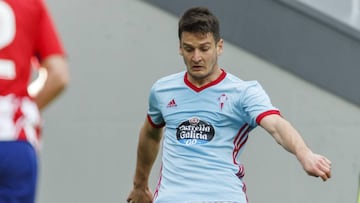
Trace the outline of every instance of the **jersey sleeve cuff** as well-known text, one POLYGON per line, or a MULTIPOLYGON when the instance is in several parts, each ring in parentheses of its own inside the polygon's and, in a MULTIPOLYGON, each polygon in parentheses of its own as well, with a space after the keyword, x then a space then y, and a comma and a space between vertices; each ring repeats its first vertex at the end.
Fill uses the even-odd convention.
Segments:
POLYGON ((157 124, 154 123, 151 118, 149 114, 148 113, 147 118, 148 120, 151 125, 155 128, 161 128, 165 126, 165 123, 157 124))
POLYGON ((270 111, 266 111, 262 113, 259 115, 258 116, 256 119, 256 123, 259 124, 260 124, 261 120, 265 117, 269 115, 275 115, 273 114, 280 115, 281 115, 280 111, 278 110, 268 110, 270 111))

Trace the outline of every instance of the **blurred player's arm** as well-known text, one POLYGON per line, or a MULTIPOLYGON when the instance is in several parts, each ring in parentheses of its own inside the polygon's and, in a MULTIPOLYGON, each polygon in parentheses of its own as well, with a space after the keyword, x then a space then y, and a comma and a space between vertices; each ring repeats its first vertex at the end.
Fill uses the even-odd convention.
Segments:
POLYGON ((43 60, 40 65, 41 67, 39 71, 39 78, 29 85, 34 88, 31 89, 31 95, 41 111, 49 104, 59 95, 60 95, 68 84, 69 80, 69 73, 67 61, 64 56, 58 55, 51 55, 43 60), (33 85, 37 83, 39 85, 33 85))
POLYGON ((135 173, 133 185, 133 189, 130 194, 127 201, 142 202, 151 202, 152 198, 152 195, 148 186, 148 183, 151 170, 156 158, 159 151, 161 138, 162 138, 162 128, 154 128, 147 119, 146 119, 140 131, 139 140, 138 139, 137 157, 135 173))
POLYGON ((273 136, 276 141, 288 151, 294 154, 297 158, 306 172, 311 176, 320 177, 325 181, 330 178, 331 174, 331 162, 325 157, 321 155, 313 153, 305 143, 301 136, 293 126, 289 122, 279 115, 270 115, 265 117, 261 120, 260 125, 268 132, 273 136))

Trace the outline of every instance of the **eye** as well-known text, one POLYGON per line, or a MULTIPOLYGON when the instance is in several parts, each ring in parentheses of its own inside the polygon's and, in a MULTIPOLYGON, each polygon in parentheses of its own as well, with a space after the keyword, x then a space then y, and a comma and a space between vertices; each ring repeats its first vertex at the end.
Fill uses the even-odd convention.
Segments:
POLYGON ((192 52, 194 49, 192 47, 184 46, 183 49, 187 52, 192 52))
POLYGON ((202 46, 201 51, 205 52, 209 50, 211 48, 208 46, 204 47, 203 48, 202 46))

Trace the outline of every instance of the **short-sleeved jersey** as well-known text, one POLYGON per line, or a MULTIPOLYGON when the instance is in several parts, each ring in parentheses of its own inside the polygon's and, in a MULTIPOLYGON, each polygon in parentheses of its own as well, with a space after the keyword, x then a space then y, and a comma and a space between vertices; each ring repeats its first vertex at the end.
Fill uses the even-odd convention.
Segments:
POLYGON ((272 105, 269 97, 257 81, 244 81, 224 71, 218 79, 199 89, 187 80, 186 71, 165 77, 159 80, 152 86, 149 98, 148 120, 155 127, 165 127, 162 149, 162 167, 158 185, 154 194, 154 202, 159 203, 175 202, 180 203, 219 202, 230 202, 243 203, 247 202, 245 185, 242 179, 244 175, 244 169, 239 157, 247 141, 249 132, 256 127, 263 117, 270 114, 280 114, 279 110, 272 105))
POLYGON ((2 0, 0 3, 0 140, 31 140, 32 143, 37 142, 40 130, 40 116, 37 108, 28 94, 27 90, 32 72, 31 61, 35 56, 40 60, 54 54, 64 55, 64 51, 61 43, 45 4, 42 0, 28 0, 24 1, 14 0, 2 0))

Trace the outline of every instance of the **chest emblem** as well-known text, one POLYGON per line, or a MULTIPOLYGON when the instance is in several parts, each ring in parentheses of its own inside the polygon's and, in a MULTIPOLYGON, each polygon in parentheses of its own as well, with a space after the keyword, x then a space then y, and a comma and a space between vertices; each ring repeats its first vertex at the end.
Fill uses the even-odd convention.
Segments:
POLYGON ((226 94, 221 94, 221 95, 218 99, 220 107, 220 110, 222 110, 226 101, 228 100, 228 96, 227 98, 226 94))

